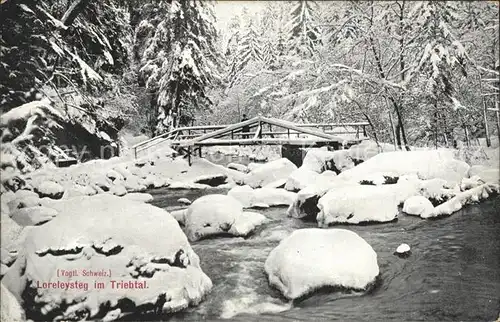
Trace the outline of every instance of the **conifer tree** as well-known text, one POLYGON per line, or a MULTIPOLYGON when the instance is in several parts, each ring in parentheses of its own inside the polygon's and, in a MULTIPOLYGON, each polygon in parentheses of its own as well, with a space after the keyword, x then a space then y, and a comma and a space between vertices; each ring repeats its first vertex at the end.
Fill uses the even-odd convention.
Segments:
POLYGON ((166 131, 192 120, 196 109, 209 107, 211 101, 207 95, 208 87, 214 82, 220 80, 219 73, 220 56, 215 47, 215 43, 217 35, 214 25, 213 3, 208 1, 174 1, 153 2, 153 6, 160 6, 166 8, 167 13, 156 26, 152 25, 147 21, 141 22, 138 27, 155 31, 147 33, 152 37, 146 40, 147 45, 143 53, 141 73, 147 78, 146 85, 154 94, 154 105, 158 106, 157 133, 166 131))
POLYGON ((316 4, 312 1, 300 0, 290 13, 291 17, 290 24, 290 34, 289 39, 290 45, 290 49, 303 56, 311 56, 314 52, 317 45, 321 43, 321 34, 315 18, 315 12, 316 4))

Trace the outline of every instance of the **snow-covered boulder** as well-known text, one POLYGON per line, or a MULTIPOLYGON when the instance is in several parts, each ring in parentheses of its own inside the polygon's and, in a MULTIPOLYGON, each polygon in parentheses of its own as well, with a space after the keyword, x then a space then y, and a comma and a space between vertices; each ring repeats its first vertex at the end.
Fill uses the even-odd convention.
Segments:
POLYGON ((347 182, 344 186, 340 185, 329 190, 324 196, 319 199, 318 204, 319 212, 316 219, 318 223, 319 227, 326 227, 335 223, 344 223, 355 224, 367 222, 388 222, 396 219, 398 212, 398 206, 411 196, 418 195, 420 188, 418 179, 413 180, 408 177, 408 181, 404 179, 396 184, 390 184, 377 186, 371 185, 357 185, 347 182))
POLYGON ((191 241, 195 241, 209 236, 227 234, 237 236, 245 236, 254 230, 256 227, 264 222, 265 217, 259 214, 253 213, 244 213, 242 204, 232 197, 224 195, 213 194, 201 197, 194 201, 189 207, 184 216, 184 222, 186 229, 186 234, 191 241))
POLYGON ((109 191, 111 188, 112 184, 111 180, 104 176, 100 174, 94 174, 90 179, 90 183, 93 188, 98 191, 99 191, 99 189, 105 192, 109 191))
POLYGON ((248 208, 258 206, 262 207, 262 205, 272 206, 276 206, 285 205, 287 206, 291 204, 295 198, 295 194, 284 189, 262 188, 252 189, 250 186, 247 185, 243 186, 237 186, 233 188, 228 192, 228 196, 230 196, 237 200, 242 204, 244 208, 248 208))
POLYGON ((91 196, 96 194, 97 192, 95 189, 88 185, 74 184, 67 189, 65 191, 63 198, 69 198, 83 196, 91 196))
POLYGON ((192 203, 189 199, 185 198, 180 198, 176 201, 181 204, 188 205, 192 204, 192 203))
POLYGON ((409 215, 414 215, 418 216, 427 217, 434 211, 434 207, 430 201, 426 198, 422 196, 413 196, 405 200, 403 207, 403 212, 409 215))
MULTIPOLYGON (((290 206, 287 211, 288 216, 295 218, 316 217, 319 211, 317 204, 320 198, 328 192, 328 190, 338 187, 345 186, 343 185, 347 184, 342 181, 337 179, 322 181, 318 181, 317 183, 310 185, 301 190, 295 195, 295 199, 290 206)), ((351 182, 350 184, 357 185, 357 184, 351 182)))
POLYGON ((243 180, 245 184, 253 188, 257 188, 262 187, 268 184, 277 180, 286 178, 297 168, 292 162, 285 158, 282 158, 277 160, 269 162, 263 165, 258 167, 247 174, 245 176, 243 180))
POLYGON ((114 184, 111 187, 109 191, 111 193, 114 195, 119 196, 123 196, 127 194, 127 190, 124 185, 119 182, 116 180, 114 184))
POLYGON ((120 173, 115 170, 111 169, 106 173, 106 177, 110 179, 112 181, 118 180, 122 180, 125 178, 120 173))
POLYGON ((153 311, 167 313, 179 311, 199 303, 212 287, 212 283, 200 268, 199 258, 192 249, 186 237, 173 217, 164 210, 145 203, 133 201, 107 194, 102 194, 91 197, 78 197, 52 203, 60 214, 44 226, 31 228, 23 243, 18 258, 2 279, 2 283, 19 299, 23 295, 24 304, 33 310, 31 314, 39 320, 77 320, 83 317, 89 320, 100 320, 108 314, 116 314, 117 319, 132 313, 140 313, 153 311), (72 282, 74 278, 59 275, 61 271, 72 272, 74 269, 79 273, 78 280, 83 287, 75 289, 37 287, 37 282, 72 282), (102 270, 112 273, 97 277, 83 276, 83 270, 97 272, 102 270), (95 280, 105 283, 106 287, 97 290, 93 284, 95 280), (112 287, 112 281, 124 281, 129 287, 123 288, 116 283, 112 287), (123 298, 127 298, 127 305, 122 305, 123 298))
POLYGON ((317 183, 317 181, 321 179, 321 175, 315 171, 304 168, 301 167, 291 173, 287 180, 285 185, 285 189, 289 191, 298 191, 305 188, 310 185, 317 183))
POLYGON ((402 244, 398 246, 394 254, 402 258, 405 258, 409 256, 411 252, 410 246, 408 244, 404 243, 402 243, 402 244))
POLYGON ((433 212, 424 216, 421 215, 422 218, 429 218, 434 217, 445 216, 450 215, 459 210, 464 206, 468 204, 476 203, 491 196, 499 193, 500 189, 498 184, 487 183, 477 187, 458 193, 452 198, 434 208, 433 212))
POLYGON ((55 182, 49 181, 42 181, 35 189, 36 193, 42 198, 44 197, 48 197, 54 199, 61 199, 64 193, 64 187, 61 185, 55 182))
POLYGON ((227 168, 231 169, 245 173, 249 172, 249 171, 248 167, 242 164, 236 163, 229 163, 227 166, 227 168))
POLYGON ((329 151, 319 148, 314 148, 308 150, 302 164, 301 169, 305 169, 313 171, 317 173, 322 173, 323 171, 330 170, 334 171, 337 173, 354 167, 354 163, 350 155, 348 150, 329 151))
POLYGON ((340 178, 361 182, 366 179, 366 177, 375 173, 386 174, 389 176, 397 177, 405 175, 416 175, 421 179, 427 179, 440 178, 445 180, 449 186, 458 185, 467 174, 469 166, 464 162, 453 159, 453 153, 446 150, 432 150, 428 151, 413 151, 405 152, 401 151, 380 153, 355 167, 339 174, 340 178))
POLYGON ((43 206, 35 206, 26 208, 18 209, 12 212, 11 216, 14 221, 21 226, 29 226, 40 225, 45 223, 53 219, 57 215, 57 211, 51 208, 43 206))
POLYGON ((141 192, 147 190, 147 187, 141 183, 141 179, 138 177, 133 175, 131 176, 126 178, 126 180, 122 182, 124 186, 128 192, 141 192))
POLYGON ((331 224, 338 223, 346 223, 355 224, 365 222, 386 222, 394 220, 398 213, 398 204, 390 193, 380 187, 368 185, 360 185, 358 186, 347 186, 340 189, 333 189, 329 191, 322 197, 318 200, 318 207, 320 211, 317 216, 317 219, 319 227, 327 227, 331 224))
POLYGON ((437 178, 428 180, 424 180, 419 182, 420 190, 419 194, 428 199, 434 204, 439 204, 454 197, 460 190, 458 186, 450 187, 446 180, 437 178))
POLYGON ((468 190, 475 187, 479 186, 485 183, 478 175, 476 175, 469 178, 463 178, 460 185, 460 190, 463 191, 468 190))
POLYGON ((328 286, 359 290, 366 289, 374 282, 379 273, 376 253, 366 241, 354 232, 343 229, 331 229, 325 230, 314 228, 297 230, 280 242, 278 246, 272 250, 267 259, 264 266, 271 285, 277 288, 287 299, 294 299, 302 297, 319 288, 328 286))
POLYGON ((209 175, 202 175, 197 177, 192 181, 196 184, 201 184, 208 185, 212 187, 216 187, 225 183, 227 179, 227 175, 223 174, 211 174, 209 175))

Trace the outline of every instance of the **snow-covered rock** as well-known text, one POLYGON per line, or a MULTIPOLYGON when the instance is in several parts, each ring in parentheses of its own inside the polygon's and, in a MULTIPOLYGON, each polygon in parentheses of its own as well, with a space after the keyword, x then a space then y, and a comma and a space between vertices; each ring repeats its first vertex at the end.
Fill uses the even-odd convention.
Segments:
POLYGON ((112 181, 118 180, 122 180, 125 178, 120 173, 115 170, 111 169, 106 174, 107 178, 108 178, 112 181))
POLYGON ((53 219, 57 215, 57 211, 51 208, 43 206, 35 206, 26 208, 18 209, 12 212, 11 216, 14 221, 21 226, 29 226, 40 225, 45 223, 53 219))
POLYGON ((427 217, 433 213, 434 207, 430 201, 426 198, 422 196, 413 196, 405 200, 403 207, 403 212, 409 215, 414 215, 418 216, 427 217))
POLYGON ((115 181, 115 182, 111 187, 109 191, 114 195, 119 196, 123 196, 127 194, 127 190, 124 185, 119 182, 115 181))
POLYGON ((295 198, 295 194, 284 189, 262 188, 252 189, 250 186, 247 185, 243 186, 237 186, 233 188, 228 192, 228 196, 230 196, 237 200, 242 204, 244 208, 248 208, 252 207, 265 205, 272 206, 286 205, 287 206, 291 204, 295 198))
POLYGON ((322 197, 318 200, 318 207, 320 211, 317 216, 317 219, 319 227, 327 227, 331 224, 338 223, 346 223, 355 224, 365 222, 386 222, 394 220, 398 213, 398 204, 392 194, 387 190, 377 186, 365 185, 348 186, 338 189, 333 189, 329 191, 322 197))
POLYGON ((314 148, 308 150, 302 164, 301 169, 305 169, 313 171, 317 173, 321 173, 327 170, 332 170, 335 172, 342 172, 353 167, 354 167, 354 163, 350 155, 348 150, 329 151, 319 148, 314 148))
POLYGON ((480 186, 465 191, 457 194, 452 198, 445 202, 439 205, 434 208, 433 212, 425 216, 420 215, 423 218, 427 218, 443 216, 450 215, 459 210, 464 206, 468 204, 476 203, 491 196, 499 193, 500 189, 498 184, 487 183, 480 186))
POLYGON ((96 194, 97 192, 95 189, 88 185, 73 184, 67 189, 65 191, 63 198, 69 198, 83 196, 91 196, 96 194))
POLYGON ((208 175, 204 175, 196 177, 193 181, 196 184, 201 184, 208 185, 212 187, 215 187, 223 184, 226 183, 227 177, 227 175, 223 174, 212 174, 208 175))
POLYGON ((189 199, 185 198, 180 198, 176 201, 179 203, 186 205, 190 205, 192 203, 189 199))
POLYGON ((318 180, 322 179, 320 174, 312 170, 307 169, 301 167, 291 173, 287 180, 285 185, 285 189, 289 191, 298 191, 307 187, 312 184, 316 184, 318 180))
POLYGON ((224 195, 213 194, 201 197, 194 201, 187 210, 184 216, 184 222, 186 229, 186 234, 191 241, 195 241, 213 235, 228 234, 238 236, 245 236, 248 234, 265 220, 264 216, 254 213, 244 213, 242 204, 232 197, 224 195))
POLYGON ((435 179, 425 180, 419 182, 420 190, 419 194, 428 199, 434 204, 438 204, 450 199, 460 192, 460 191, 458 186, 450 187, 445 179, 433 178, 435 179))
POLYGON ((334 188, 331 188, 324 196, 319 199, 318 204, 319 212, 316 219, 317 219, 319 227, 326 227, 331 224, 338 223, 345 223, 356 224, 366 222, 388 222, 393 220, 397 217, 398 211, 398 206, 411 196, 418 195, 420 190, 420 181, 416 178, 402 176, 397 184, 376 185, 357 185, 350 182, 344 182, 343 186, 340 184, 334 188))
POLYGON ((294 200, 290 206, 287 211, 288 216, 295 218, 316 217, 319 211, 317 204, 319 199, 328 192, 328 190, 332 189, 335 187, 341 187, 347 184, 357 185, 357 183, 349 182, 346 183, 342 181, 337 179, 332 179, 334 180, 320 181, 316 183, 308 186, 297 193, 294 200))
POLYGON ((126 178, 126 180, 122 182, 124 186, 128 192, 141 192, 147 190, 147 188, 145 185, 141 184, 140 179, 136 176, 132 175, 132 176, 126 178))
POLYGON ((463 178, 460 185, 460 190, 463 191, 468 190, 475 187, 479 186, 485 183, 478 175, 475 175, 469 178, 463 178))
POLYGON ((370 284, 374 282, 379 273, 379 269, 377 261, 377 254, 367 242, 354 232, 343 229, 330 229, 326 230, 314 228, 297 230, 280 242, 278 246, 271 251, 265 263, 265 270, 268 276, 270 284, 278 289, 287 299, 294 299, 299 298, 319 288, 329 286, 360 290, 368 288, 370 284))
POLYGON ((229 163, 227 166, 227 168, 239 171, 245 173, 249 172, 249 171, 248 167, 242 164, 236 163, 229 163))
POLYGON ((44 197, 48 197, 54 199, 61 199, 64 193, 64 187, 61 185, 57 183, 50 181, 45 181, 41 183, 35 188, 36 193, 42 198, 44 197))
POLYGON ((102 174, 94 174, 90 179, 91 186, 98 191, 100 189, 105 192, 109 191, 111 188, 112 184, 111 180, 106 177, 101 175, 102 174))
POLYGON ((368 176, 377 173, 386 174, 392 177, 398 177, 404 175, 416 175, 421 179, 427 179, 440 178, 445 180, 449 186, 458 185, 467 174, 469 166, 464 162, 453 159, 453 153, 446 150, 432 150, 428 151, 415 151, 405 152, 401 151, 381 153, 354 167, 339 174, 340 178, 361 182, 368 176))
POLYGON ((402 244, 398 246, 395 252, 396 255, 403 258, 408 257, 411 251, 409 244, 403 243, 402 244))
POLYGON ((297 168, 292 162, 285 158, 282 158, 277 160, 269 162, 263 165, 258 167, 247 174, 245 176, 243 180, 245 184, 249 185, 253 188, 257 188, 262 187, 270 183, 280 179, 284 179, 288 177, 297 168))
POLYGON ((243 212, 235 218, 235 220, 228 231, 229 234, 236 236, 246 236, 253 232, 255 228, 261 225, 266 221, 266 217, 261 214, 254 212, 243 212))
POLYGON ((111 311, 120 310, 117 318, 155 308, 160 312, 167 313, 179 311, 199 303, 212 287, 211 281, 201 270, 198 258, 178 224, 171 215, 162 209, 147 204, 107 194, 88 197, 78 197, 52 203, 60 214, 44 226, 31 228, 24 241, 18 258, 2 279, 2 283, 19 299, 23 293, 24 304, 33 310, 33 314, 40 318, 47 317, 58 320, 78 320, 84 312, 88 320, 99 320, 111 311), (78 282, 88 283, 88 288, 73 289, 53 288, 38 288, 32 293, 38 281, 71 281, 69 277, 57 277, 58 271, 99 271, 103 268, 112 275, 99 276, 98 280, 108 286, 100 290, 93 287, 95 277, 79 275, 78 282), (111 280, 120 280, 136 285, 132 288, 111 287, 111 280), (125 297, 129 305, 120 305, 125 297))

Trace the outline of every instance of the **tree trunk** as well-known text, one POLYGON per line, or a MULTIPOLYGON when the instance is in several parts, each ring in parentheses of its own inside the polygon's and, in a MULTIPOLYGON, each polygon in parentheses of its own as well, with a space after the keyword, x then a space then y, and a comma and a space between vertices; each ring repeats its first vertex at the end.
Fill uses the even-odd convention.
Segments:
POLYGON ((396 125, 396 140, 398 148, 398 149, 402 149, 401 132, 401 128, 399 122, 396 125))
POLYGON ((491 145, 488 122, 487 117, 487 106, 483 90, 482 83, 482 79, 481 75, 479 75, 480 95, 481 93, 483 109, 482 114, 485 132, 487 148, 488 147, 492 146, 491 145))
POLYGON ((377 133, 372 121, 371 120, 369 116, 365 113, 363 111, 363 115, 364 115, 372 130, 373 136, 376 143, 379 148, 381 148, 379 144, 377 133))
POLYGON ((438 117, 437 104, 437 100, 435 100, 434 107, 435 108, 434 113, 434 137, 435 149, 437 149, 438 145, 438 117))
POLYGON ((392 118, 391 112, 389 110, 389 118, 391 129, 391 134, 393 141, 393 143, 396 151, 398 148, 396 140, 396 134, 393 121, 392 118))

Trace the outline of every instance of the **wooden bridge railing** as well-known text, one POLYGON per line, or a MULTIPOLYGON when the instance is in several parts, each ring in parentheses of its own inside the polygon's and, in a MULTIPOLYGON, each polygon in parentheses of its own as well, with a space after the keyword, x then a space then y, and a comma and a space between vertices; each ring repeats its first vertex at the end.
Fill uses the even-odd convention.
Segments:
MULTIPOLYGON (((246 140, 255 134, 260 138, 264 136, 272 138, 281 135, 286 135, 288 139, 292 139, 295 134, 297 139, 302 134, 306 134, 317 135, 323 132, 325 137, 331 137, 332 134, 346 134, 355 135, 356 139, 362 136, 367 138, 366 127, 370 124, 366 122, 340 123, 321 123, 299 124, 275 119, 261 118, 267 123, 261 127, 261 122, 256 123, 254 119, 234 124, 226 125, 211 125, 180 127, 145 141, 139 143, 132 147, 136 159, 140 151, 146 150, 163 142, 176 143, 180 145, 198 144, 193 141, 203 140, 204 137, 208 137, 215 138, 229 135, 235 142, 243 140, 247 143, 246 140), (308 128, 316 128, 321 129, 321 132, 308 130, 308 128), (281 130, 273 130, 272 126, 281 127, 281 130), (245 125, 249 131, 243 132, 245 125), (218 131, 221 135, 215 135, 218 131)), ((262 144, 267 144, 264 140, 262 144)))

